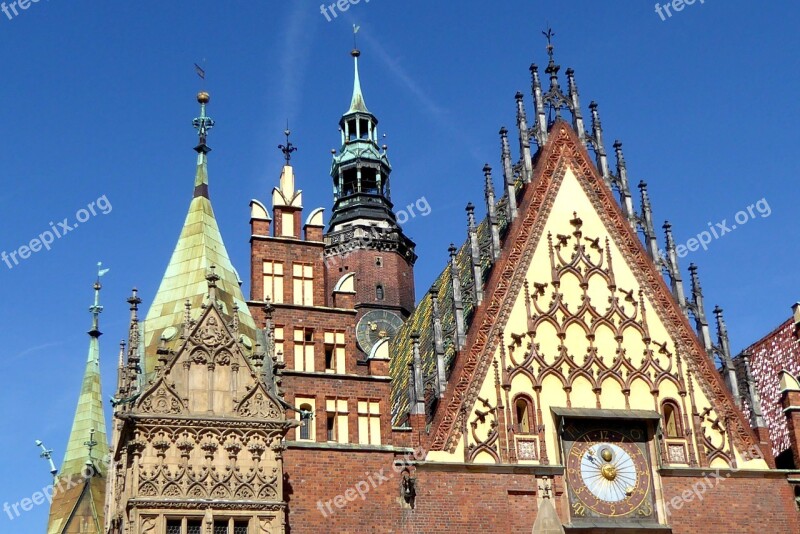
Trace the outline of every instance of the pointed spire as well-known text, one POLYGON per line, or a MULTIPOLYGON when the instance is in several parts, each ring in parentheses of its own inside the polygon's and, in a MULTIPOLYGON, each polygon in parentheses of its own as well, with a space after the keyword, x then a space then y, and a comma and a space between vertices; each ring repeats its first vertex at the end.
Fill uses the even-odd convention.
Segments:
POLYGON ((474 212, 475 208, 471 201, 466 208, 468 219, 468 237, 470 245, 470 255, 474 285, 473 289, 474 293, 474 303, 475 307, 481 304, 484 295, 483 290, 483 279, 480 252, 477 229, 474 212))
POLYGON ((347 114, 356 113, 369 113, 366 105, 361 86, 358 61, 361 54, 361 52, 358 48, 354 48, 350 53, 354 60, 354 82, 353 93, 350 107, 347 114))
MULTIPOLYGON (((179 329, 185 324, 184 303, 189 300, 192 309, 199 309, 208 297, 208 291, 202 282, 210 266, 215 265, 219 280, 216 284, 216 297, 220 302, 220 309, 227 322, 231 321, 231 313, 238 313, 242 332, 254 344, 256 328, 239 284, 239 279, 229 257, 220 232, 209 197, 208 186, 207 156, 210 149, 206 143, 208 131, 214 126, 214 121, 205 112, 210 99, 208 93, 202 92, 196 97, 201 107, 200 116, 194 119, 193 124, 198 131, 200 143, 195 149, 198 154, 194 193, 181 232, 158 290, 144 322, 142 361, 143 372, 146 376, 154 371, 157 361, 156 356, 163 335, 166 340, 165 350, 175 350, 180 342, 179 329)), ((128 352, 139 351, 140 346, 129 343, 128 352)))
POLYGON ((534 101, 536 116, 534 127, 534 136, 540 148, 546 143, 548 135, 547 126, 547 121, 542 87, 537 64, 531 64, 530 69, 532 80, 532 90, 534 97, 534 101))
POLYGON ((592 119, 592 136, 588 139, 594 150, 596 157, 597 166, 600 173, 607 185, 611 188, 610 172, 607 159, 607 155, 604 146, 602 125, 600 119, 597 102, 591 101, 590 108, 592 119))
POLYGON ((587 145, 586 132, 580 104, 579 94, 574 74, 574 70, 571 68, 567 68, 566 73, 568 84, 568 93, 571 104, 571 108, 573 119, 573 127, 578 135, 580 142, 585 146, 587 145))
POLYGON ((522 162, 523 183, 529 183, 532 178, 532 158, 530 140, 530 135, 524 103, 524 94, 518 91, 515 96, 517 111, 517 124, 519 132, 520 151, 522 162))
POLYGON ((749 414, 748 412, 751 428, 767 428, 763 414, 760 394, 754 377, 752 373, 752 369, 750 360, 751 354, 744 352, 741 357, 744 369, 745 384, 743 385, 744 393, 748 396, 749 414))
POLYGON ((671 282, 672 293, 682 312, 687 316, 687 305, 682 278, 677 256, 676 247, 672 231, 670 222, 666 221, 662 227, 665 231, 667 251, 666 258, 661 258, 666 266, 671 282))
POLYGON ((92 328, 88 333, 90 337, 88 356, 74 420, 59 477, 78 476, 86 465, 93 465, 98 472, 105 473, 105 466, 101 461, 108 453, 108 449, 101 387, 99 338, 101 334, 99 327, 99 315, 103 309, 100 303, 100 277, 106 272, 100 271, 93 287, 95 293, 94 302, 90 309, 92 317, 92 328))
POLYGON ((441 398, 444 394, 447 385, 445 363, 445 351, 440 309, 439 308, 439 292, 438 288, 432 288, 430 291, 432 306, 432 314, 434 349, 436 360, 436 394, 437 398, 441 398))
POLYGON ((411 364, 410 397, 410 401, 411 415, 422 415, 426 414, 426 409, 424 395, 424 382, 420 349, 420 335, 417 331, 410 334, 412 345, 412 353, 413 355, 411 364))
POLYGON ((709 326, 704 309, 704 299, 698 273, 698 267, 692 263, 689 267, 692 289, 692 302, 689 308, 694 314, 697 333, 705 349, 711 357, 712 345, 710 335, 709 326))
POLYGON ((716 306, 713 312, 716 318, 717 334, 718 343, 714 349, 721 361, 723 378, 737 405, 741 408, 741 394, 731 353, 728 333, 723 314, 722 308, 716 306))
POLYGON ((457 350, 462 350, 466 343, 466 328, 464 314, 464 307, 460 274, 457 259, 457 254, 458 250, 452 242, 448 249, 450 261, 449 262, 451 277, 453 300, 454 314, 456 325, 456 344, 457 350))
POLYGON ((645 245, 652 260, 660 271, 661 269, 661 260, 658 247, 658 244, 654 228, 652 216, 652 210, 647 189, 647 183, 641 180, 638 186, 640 190, 641 196, 642 217, 640 223, 645 239, 645 245))
POLYGON ((503 166, 505 191, 508 203, 507 206, 509 223, 513 222, 517 216, 517 204, 515 182, 515 176, 511 159, 511 152, 508 139, 508 130, 503 126, 499 132, 501 139, 501 155, 503 166))
POLYGON ((492 169, 488 163, 483 167, 485 186, 485 194, 487 210, 487 217, 491 232, 490 248, 493 262, 499 258, 501 250, 499 233, 499 229, 496 212, 495 201, 495 193, 493 184, 492 169))
POLYGON ((628 180, 627 167, 622 148, 622 143, 617 139, 614 144, 616 159, 617 175, 614 180, 619 192, 621 205, 624 213, 630 224, 632 229, 636 230, 636 214, 634 209, 628 180))

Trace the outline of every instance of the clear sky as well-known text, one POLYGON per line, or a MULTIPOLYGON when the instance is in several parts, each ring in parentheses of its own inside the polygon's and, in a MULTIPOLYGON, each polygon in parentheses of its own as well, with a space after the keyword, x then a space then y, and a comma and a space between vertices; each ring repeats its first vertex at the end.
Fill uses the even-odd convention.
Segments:
MULTIPOLYGON (((761 212, 720 239, 680 260, 685 271, 691 261, 699 264, 708 309, 724 306, 735 353, 786 320, 797 295, 796 207, 798 202, 797 105, 800 8, 792 1, 700 0, 662 20, 652 2, 526 1, 443 2, 363 0, 329 22, 315 1, 121 2, 42 0, 9 18, 0 11, 0 214, 0 251, 13 252, 67 217, 72 225, 79 210, 94 202, 104 208, 54 243, 10 268, 0 262, 0 346, 4 363, 0 381, 3 428, 0 441, 0 503, 16 503, 48 484, 48 469, 33 443, 42 438, 60 463, 70 429, 88 347, 89 312, 96 261, 112 269, 103 280, 102 365, 106 397, 113 393, 118 342, 126 336, 128 291, 137 285, 147 310, 175 244, 192 193, 196 137, 190 121, 198 112, 194 94, 201 88, 192 63, 205 65, 210 114, 218 122, 209 139, 211 196, 227 248, 243 279, 249 278, 248 203, 252 197, 266 201, 279 176, 282 155, 277 149, 288 117, 297 147, 294 162, 306 209, 331 206, 330 149, 339 146, 338 120, 349 104, 352 85, 352 23, 360 24, 361 76, 367 104, 380 120, 394 169, 392 191, 398 209, 424 197, 431 209, 429 216, 410 218, 403 227, 418 244, 417 294, 422 296, 446 261, 448 244, 465 239, 465 203, 484 205, 481 167, 487 161, 500 170, 499 127, 508 126, 516 140, 514 93, 521 89, 531 118, 529 64, 547 62, 541 30, 553 26, 558 63, 575 69, 586 116, 590 100, 598 101, 608 145, 622 139, 632 181, 648 180, 657 225, 669 218, 680 244, 724 219, 730 228, 737 213, 763 199, 761 212)), ((48 510, 46 503, 12 520, 0 512, 0 533, 42 533, 48 510)))

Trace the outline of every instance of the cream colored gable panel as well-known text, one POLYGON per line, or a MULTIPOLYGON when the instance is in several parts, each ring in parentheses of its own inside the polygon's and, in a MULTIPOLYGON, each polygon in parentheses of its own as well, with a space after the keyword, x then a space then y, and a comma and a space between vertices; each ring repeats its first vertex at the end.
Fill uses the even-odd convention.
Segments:
POLYGON ((546 456, 550 464, 559 462, 558 439, 551 412, 552 407, 653 410, 660 411, 663 400, 672 399, 679 405, 686 464, 704 454, 712 464, 759 469, 767 468, 761 459, 746 460, 740 451, 731 452, 730 435, 724 432, 726 425, 698 385, 684 353, 679 360, 674 342, 648 298, 641 292, 636 278, 572 170, 568 169, 558 191, 550 214, 526 275, 528 288, 517 297, 503 335, 503 347, 494 354, 495 366, 488 371, 476 401, 468 413, 466 433, 454 454, 438 453, 429 456, 439 461, 501 462, 501 458, 515 457, 524 449, 527 460, 516 458, 521 463, 536 463, 546 456), (528 436, 507 435, 501 440, 502 416, 508 429, 516 424, 515 399, 520 395, 526 396, 534 402, 535 426, 544 425, 544 430, 528 436), (562 271, 558 290, 566 307, 548 314, 555 290, 553 283, 554 268, 562 271), (529 343, 534 343, 539 359, 527 364, 528 371, 506 376, 502 368, 516 368, 530 355, 529 343), (539 321, 533 339, 529 338, 528 305, 531 317, 552 316, 552 321, 539 321), (582 246, 588 260, 574 259, 576 241, 582 246), (611 372, 621 355, 627 360, 617 372, 611 372), (511 383, 507 394, 497 384, 506 380, 511 383), (700 425, 696 426, 691 416, 694 410, 700 414, 700 425), (617 334, 621 336, 622 355, 618 353, 617 334), (611 325, 602 324, 604 315, 611 318, 611 325), (613 311, 610 298, 615 298, 618 310, 613 311), (574 272, 560 267, 574 263, 574 272), (523 438, 524 446, 515 445, 514 440, 523 438), (593 331, 594 339, 587 338, 587 328, 593 331), (593 356, 589 371, 582 369, 593 356), (564 334, 563 348, 559 335, 559 328, 564 334), (591 306, 596 313, 585 310, 581 306, 591 306), (542 386, 538 395, 534 385, 542 386), (587 271, 594 273, 584 280, 587 271), (502 414, 497 407, 505 406, 502 414))

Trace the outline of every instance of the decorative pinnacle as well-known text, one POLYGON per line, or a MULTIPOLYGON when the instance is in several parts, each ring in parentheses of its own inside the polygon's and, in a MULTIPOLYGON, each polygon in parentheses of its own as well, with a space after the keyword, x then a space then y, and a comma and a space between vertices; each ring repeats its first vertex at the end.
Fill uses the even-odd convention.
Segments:
POLYGON ((547 47, 546 47, 549 58, 548 66, 545 72, 551 75, 551 79, 556 76, 560 69, 560 65, 556 65, 554 58, 554 47, 552 43, 552 39, 555 35, 551 27, 541 33, 546 37, 547 41, 547 47))
POLYGON ((36 440, 35 445, 41 449, 40 457, 48 461, 50 468, 50 472, 53 477, 55 477, 57 473, 57 469, 54 464, 52 457, 53 450, 46 448, 41 440, 36 440))
POLYGON ((291 154, 297 151, 298 149, 291 143, 290 139, 291 131, 288 126, 288 119, 287 122, 287 126, 284 132, 286 139, 286 144, 277 145, 278 147, 284 155, 286 166, 290 166, 291 154))
POLYGON ((96 282, 93 285, 95 293, 94 304, 90 306, 89 310, 93 317, 91 330, 89 331, 89 335, 93 337, 98 337, 102 334, 99 330, 99 314, 105 309, 100 304, 100 290, 103 289, 99 279, 106 274, 110 269, 102 269, 102 262, 98 262, 97 265, 98 270, 96 282))
POLYGON ((215 126, 215 121, 206 115, 206 106, 210 100, 210 96, 206 91, 202 91, 197 94, 197 101, 201 106, 200 116, 195 118, 192 123, 194 128, 198 131, 199 143, 194 149, 199 153, 206 154, 211 150, 206 143, 207 134, 215 126))
POLYGON ((84 443, 88 450, 88 458, 86 462, 86 466, 93 466, 92 455, 92 451, 94 447, 98 445, 98 442, 94 440, 95 429, 91 427, 90 431, 90 435, 89 440, 84 443))

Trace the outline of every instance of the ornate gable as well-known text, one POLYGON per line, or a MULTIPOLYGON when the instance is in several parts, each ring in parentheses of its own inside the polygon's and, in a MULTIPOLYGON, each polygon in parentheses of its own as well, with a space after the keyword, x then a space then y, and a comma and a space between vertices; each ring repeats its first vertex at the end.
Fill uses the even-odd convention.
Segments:
POLYGON ((558 447, 551 408, 661 411, 664 401, 674 403, 680 419, 673 450, 665 441, 664 460, 673 454, 675 463, 736 466, 746 462, 757 449, 755 438, 658 272, 568 124, 557 122, 541 155, 531 183, 527 185, 519 204, 520 216, 509 229, 503 251, 488 280, 483 305, 476 309, 465 350, 456 360, 445 395, 433 421, 431 450, 440 451, 431 457, 444 459, 455 453, 460 461, 499 462, 527 459, 548 464, 558 447), (514 428, 518 423, 515 402, 519 398, 530 403, 526 429, 514 428))
POLYGON ((283 410, 265 382, 264 375, 257 372, 243 353, 240 343, 226 324, 218 307, 214 305, 208 305, 197 322, 189 331, 188 336, 174 355, 162 348, 159 358, 160 365, 156 369, 156 376, 141 396, 136 409, 142 413, 163 414, 199 414, 220 416, 253 417, 283 419, 283 410))

